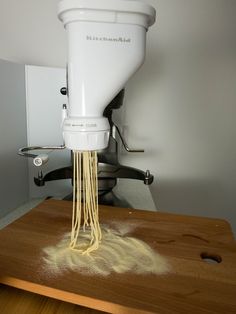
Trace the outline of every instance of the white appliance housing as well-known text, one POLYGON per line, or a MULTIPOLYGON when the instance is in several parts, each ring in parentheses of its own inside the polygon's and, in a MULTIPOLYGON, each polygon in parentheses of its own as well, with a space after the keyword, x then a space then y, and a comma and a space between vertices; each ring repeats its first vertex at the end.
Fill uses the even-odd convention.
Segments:
POLYGON ((103 112, 105 108, 142 64, 145 57, 146 35, 147 28, 155 22, 155 9, 143 2, 130 0, 63 0, 59 2, 58 17, 63 23, 67 32, 68 44, 67 89, 69 104, 68 115, 63 124, 63 134, 66 147, 74 151, 99 150, 106 148, 108 145, 110 127, 107 119, 103 117, 103 112))

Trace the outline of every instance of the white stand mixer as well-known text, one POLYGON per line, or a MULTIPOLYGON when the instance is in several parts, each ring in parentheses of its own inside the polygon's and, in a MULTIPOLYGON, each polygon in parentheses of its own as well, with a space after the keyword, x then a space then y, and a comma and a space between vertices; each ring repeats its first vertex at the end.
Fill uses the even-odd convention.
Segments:
MULTIPOLYGON (((132 152, 142 152, 142 150, 130 150, 118 128, 111 119, 112 111, 117 105, 121 107, 123 98, 122 91, 126 83, 144 62, 146 46, 146 33, 148 29, 155 21, 156 12, 154 8, 149 5, 137 0, 60 0, 58 8, 58 17, 63 23, 67 33, 68 48, 67 75, 67 87, 62 90, 68 97, 68 108, 64 104, 62 111, 62 128, 64 144, 59 146, 38 146, 21 148, 18 154, 34 158, 34 166, 40 166, 48 161, 47 155, 30 153, 34 150, 59 150, 67 148, 73 151, 81 151, 96 150, 100 152, 100 166, 99 179, 106 179, 106 175, 112 181, 111 188, 115 185, 117 178, 131 178, 143 180, 145 184, 152 184, 153 177, 148 170, 144 172, 140 170, 119 165, 117 154, 117 143, 116 138, 118 134, 126 150, 132 152), (106 155, 106 149, 110 143, 115 148, 115 152, 110 159, 106 155)), ((47 181, 71 178, 71 172, 68 167, 57 172, 52 172, 43 177, 42 173, 35 179, 35 183, 40 186, 47 181)))

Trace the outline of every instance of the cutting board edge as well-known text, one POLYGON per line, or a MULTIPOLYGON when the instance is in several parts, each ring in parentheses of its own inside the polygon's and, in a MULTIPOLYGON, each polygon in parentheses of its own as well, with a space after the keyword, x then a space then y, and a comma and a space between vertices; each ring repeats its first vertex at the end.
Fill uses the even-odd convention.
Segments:
POLYGON ((96 299, 66 291, 62 291, 58 289, 46 286, 42 286, 39 284, 27 281, 17 278, 9 277, 5 276, 0 278, 0 283, 9 286, 26 291, 38 294, 47 297, 85 307, 114 314, 158 314, 156 311, 154 312, 132 308, 127 306, 123 306, 119 304, 115 304, 114 308, 114 302, 104 301, 105 300, 96 299))

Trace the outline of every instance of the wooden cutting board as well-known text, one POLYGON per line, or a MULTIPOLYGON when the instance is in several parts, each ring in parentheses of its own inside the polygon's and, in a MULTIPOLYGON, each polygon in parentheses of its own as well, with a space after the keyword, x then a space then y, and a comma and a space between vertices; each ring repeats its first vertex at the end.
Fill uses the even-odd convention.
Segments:
POLYGON ((52 278, 45 273, 39 272, 42 267, 42 248, 56 244, 64 233, 70 231, 71 219, 71 202, 49 200, 42 203, 24 216, 0 231, 0 282, 4 284, 61 300, 107 312, 120 314, 155 313, 236 313, 236 245, 229 224, 224 220, 176 215, 157 212, 150 212, 138 210, 100 206, 100 222, 107 224, 115 220, 127 223, 137 223, 137 228, 129 234, 144 241, 166 258, 171 266, 170 273, 163 275, 139 275, 130 273, 120 274, 113 274, 106 277, 85 275, 80 273, 71 272, 52 278), (219 261, 213 264, 205 261, 206 257, 219 261))

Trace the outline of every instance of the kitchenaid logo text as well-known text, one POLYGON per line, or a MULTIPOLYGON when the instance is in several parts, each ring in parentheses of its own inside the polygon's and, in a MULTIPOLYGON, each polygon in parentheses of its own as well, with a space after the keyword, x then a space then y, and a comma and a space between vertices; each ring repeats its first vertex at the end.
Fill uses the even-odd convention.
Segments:
POLYGON ((131 39, 130 38, 120 37, 107 37, 105 36, 101 37, 95 36, 91 36, 87 35, 86 38, 86 40, 93 41, 102 41, 115 42, 126 43, 130 43, 131 41, 131 39))
POLYGON ((84 123, 77 124, 65 123, 65 126, 74 127, 97 127, 97 124, 95 123, 90 123, 82 124, 84 123))

